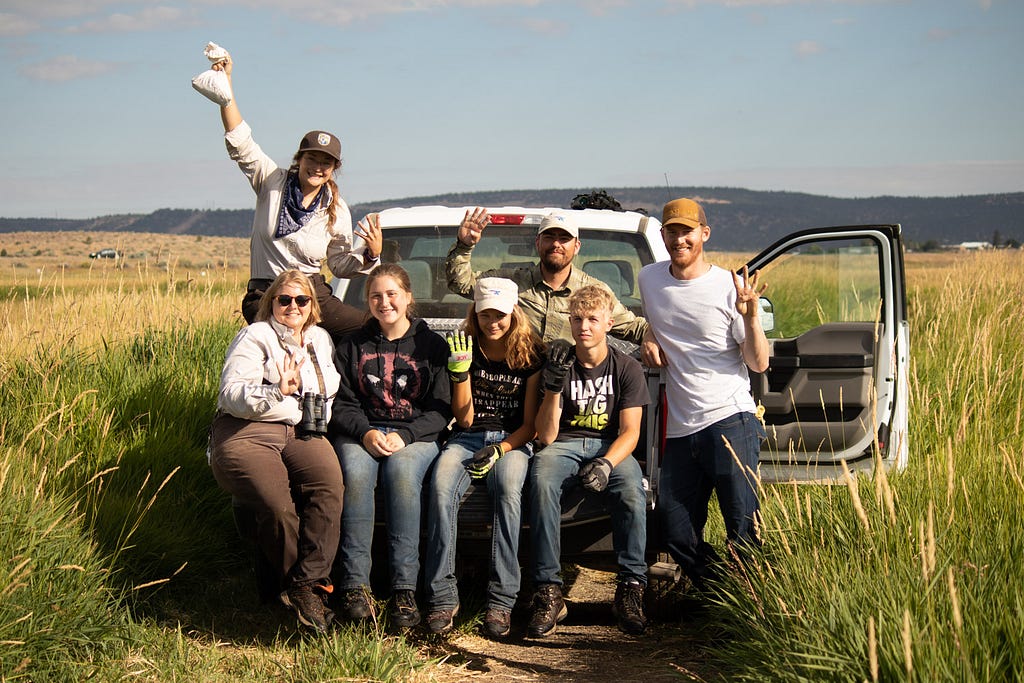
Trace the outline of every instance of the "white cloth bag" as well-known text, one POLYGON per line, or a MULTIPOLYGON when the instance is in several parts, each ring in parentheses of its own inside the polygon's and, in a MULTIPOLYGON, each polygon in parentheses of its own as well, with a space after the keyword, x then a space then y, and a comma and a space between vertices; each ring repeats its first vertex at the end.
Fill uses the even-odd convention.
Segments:
MULTIPOLYGON (((209 69, 192 78, 192 85, 194 89, 221 107, 225 106, 232 101, 233 95, 227 75, 222 71, 209 69)), ((204 54, 213 65, 228 56, 228 52, 223 48, 210 41, 204 49, 204 54)))

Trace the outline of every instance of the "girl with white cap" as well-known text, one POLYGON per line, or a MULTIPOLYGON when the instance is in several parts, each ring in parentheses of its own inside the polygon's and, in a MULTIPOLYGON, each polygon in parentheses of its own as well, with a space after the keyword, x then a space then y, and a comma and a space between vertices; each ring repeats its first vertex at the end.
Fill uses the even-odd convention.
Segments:
POLYGON ((456 421, 455 432, 436 461, 428 503, 426 575, 428 611, 427 629, 435 634, 450 631, 460 605, 455 576, 455 548, 459 505, 473 478, 485 482, 492 497, 494 518, 486 613, 482 627, 485 635, 500 639, 510 632, 510 616, 520 585, 518 554, 522 491, 530 460, 535 433, 534 422, 539 403, 539 380, 544 347, 518 305, 518 288, 512 280, 487 277, 476 281, 473 300, 461 331, 448 336, 451 353, 447 370, 452 383, 452 411, 456 421))

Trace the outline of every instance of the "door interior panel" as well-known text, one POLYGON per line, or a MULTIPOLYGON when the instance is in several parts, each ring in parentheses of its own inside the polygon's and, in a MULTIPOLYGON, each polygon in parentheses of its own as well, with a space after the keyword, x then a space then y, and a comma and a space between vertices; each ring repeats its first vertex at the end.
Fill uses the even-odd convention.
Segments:
POLYGON ((855 447, 864 448, 871 440, 873 381, 875 361, 874 342, 876 331, 874 322, 851 322, 847 323, 826 323, 792 339, 773 340, 769 369, 764 373, 752 377, 753 397, 765 407, 764 418, 769 437, 762 448, 762 460, 782 461, 792 463, 828 460, 845 456, 842 452, 855 447))

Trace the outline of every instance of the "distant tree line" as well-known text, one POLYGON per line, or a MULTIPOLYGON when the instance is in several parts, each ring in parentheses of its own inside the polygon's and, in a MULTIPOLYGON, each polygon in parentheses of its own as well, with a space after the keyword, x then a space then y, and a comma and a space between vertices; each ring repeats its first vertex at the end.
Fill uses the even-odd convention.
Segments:
MULTIPOLYGON (((395 206, 435 205, 452 206, 529 206, 568 209, 576 195, 603 190, 626 209, 640 209, 657 218, 665 201, 682 196, 694 197, 704 202, 713 232, 710 246, 716 249, 749 249, 751 245, 766 245, 784 235, 802 228, 846 225, 901 224, 907 244, 925 250, 968 241, 992 241, 994 246, 1019 246, 1024 239, 1024 192, 1016 193, 947 197, 880 197, 849 199, 790 192, 770 192, 718 187, 643 187, 635 188, 580 188, 545 190, 513 190, 448 194, 377 201, 351 205, 354 221, 371 212, 395 206)), ((218 236, 249 236, 253 210, 161 209, 150 214, 119 215, 80 220, 66 219, 0 219, 0 232, 27 231, 127 231, 218 236)))

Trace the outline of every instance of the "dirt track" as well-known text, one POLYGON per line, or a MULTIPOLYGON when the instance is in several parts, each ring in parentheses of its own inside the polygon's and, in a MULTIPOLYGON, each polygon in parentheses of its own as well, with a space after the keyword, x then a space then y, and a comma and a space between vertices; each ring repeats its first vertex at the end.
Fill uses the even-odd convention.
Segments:
POLYGON ((704 638, 699 609, 676 602, 669 612, 654 621, 644 636, 625 635, 617 629, 611 608, 614 591, 614 575, 582 569, 567 595, 568 615, 555 634, 543 639, 524 639, 523 633, 524 614, 514 614, 512 635, 507 642, 498 643, 476 635, 476 630, 463 628, 455 635, 431 646, 431 655, 449 657, 433 674, 435 679, 444 683, 467 680, 484 680, 505 683, 528 681, 573 681, 606 682, 709 681, 718 678, 703 660, 702 651, 708 644, 704 638))

